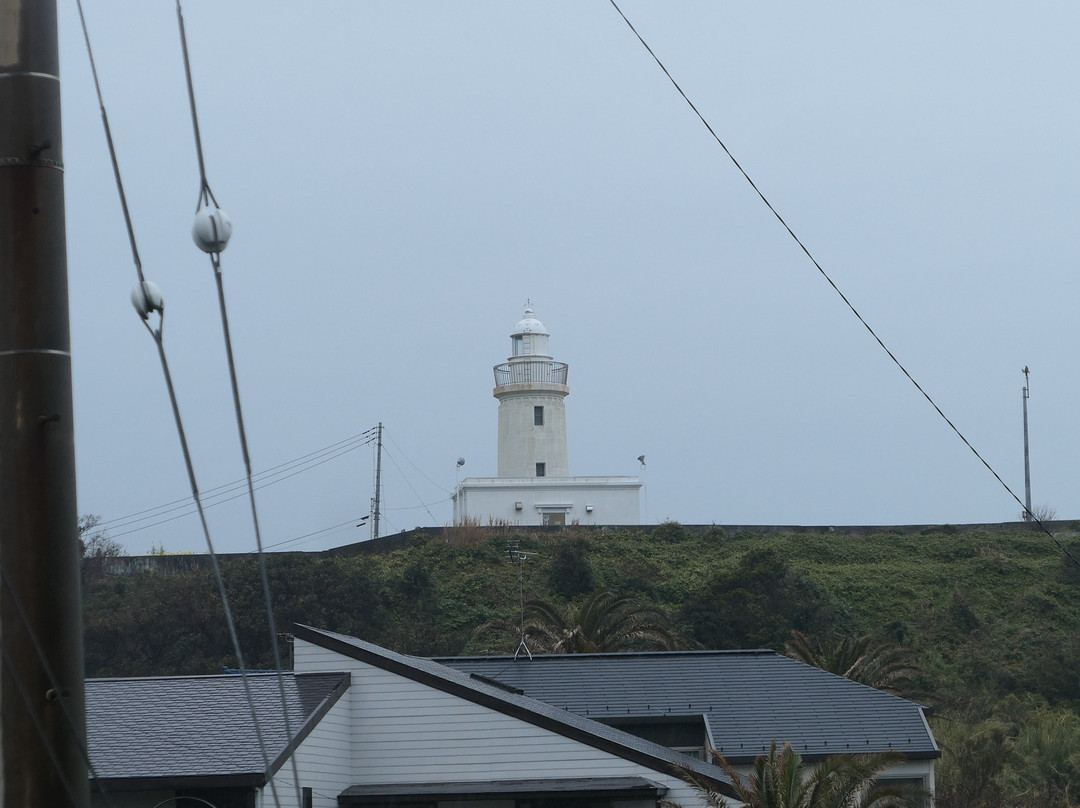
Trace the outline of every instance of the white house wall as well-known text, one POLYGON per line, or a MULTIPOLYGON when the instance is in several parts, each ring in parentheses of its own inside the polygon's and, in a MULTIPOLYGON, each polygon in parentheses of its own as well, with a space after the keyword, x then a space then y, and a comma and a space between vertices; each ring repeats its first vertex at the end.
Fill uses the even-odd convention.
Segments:
MULTIPOLYGON (((296 750, 296 763, 300 778, 300 787, 310 787, 313 791, 313 808, 337 808, 337 795, 353 783, 351 743, 352 745, 352 720, 349 694, 345 693, 332 707, 296 750)), ((269 784, 260 791, 259 808, 303 808, 298 803, 292 763, 287 761, 277 773, 274 779, 278 799, 276 803, 269 784)))
POLYGON ((297 639, 295 649, 296 672, 349 671, 353 679, 349 694, 342 698, 351 700, 352 722, 352 778, 354 784, 430 783, 577 777, 640 776, 668 787, 667 798, 690 808, 701 804, 693 790, 677 778, 445 692, 297 639))

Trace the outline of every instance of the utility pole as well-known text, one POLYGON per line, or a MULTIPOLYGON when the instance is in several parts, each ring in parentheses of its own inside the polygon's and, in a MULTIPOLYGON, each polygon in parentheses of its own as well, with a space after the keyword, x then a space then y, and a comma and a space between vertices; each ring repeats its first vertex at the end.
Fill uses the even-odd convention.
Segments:
POLYGON ((1029 379, 1029 369, 1026 365, 1022 371, 1025 377, 1025 383, 1023 389, 1023 422, 1024 444, 1025 490, 1025 511, 1023 515, 1024 522, 1033 520, 1031 493, 1030 465, 1029 448, 1028 421, 1029 379))
POLYGON ((373 538, 379 538, 380 534, 380 526, 379 528, 380 517, 381 475, 382 434, 383 426, 380 421, 377 426, 377 454, 375 484, 375 493, 373 501, 373 521, 372 526, 373 538))
POLYGON ((31 806, 88 806, 84 685, 74 448, 56 0, 0 0, 0 151, 0 808, 31 806))

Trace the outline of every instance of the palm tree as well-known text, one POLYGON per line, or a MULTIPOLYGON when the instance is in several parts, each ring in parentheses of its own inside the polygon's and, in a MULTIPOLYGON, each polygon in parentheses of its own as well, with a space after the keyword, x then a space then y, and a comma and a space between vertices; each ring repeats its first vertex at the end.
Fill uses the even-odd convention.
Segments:
POLYGON ((896 695, 912 694, 914 687, 914 678, 921 672, 912 660, 910 650, 889 642, 877 641, 871 634, 855 637, 835 638, 825 641, 814 640, 798 630, 793 630, 786 646, 786 655, 797 660, 871 687, 896 695))
POLYGON ((535 650, 551 653, 592 653, 637 650, 668 650, 678 647, 679 642, 671 628, 666 613, 657 607, 638 604, 630 598, 605 591, 596 591, 580 604, 563 607, 543 600, 529 600, 524 607, 524 634, 535 650))
MULTIPOLYGON (((779 751, 774 740, 768 755, 759 756, 755 761, 751 774, 746 779, 715 750, 710 750, 713 761, 723 768, 733 782, 737 799, 748 808, 923 808, 928 796, 926 791, 908 784, 881 784, 876 781, 883 770, 904 761, 904 755, 892 752, 863 755, 836 755, 807 768, 799 754, 786 742, 779 751)), ((694 787, 709 808, 728 808, 731 804, 701 777, 689 769, 683 769, 682 777, 694 787)))

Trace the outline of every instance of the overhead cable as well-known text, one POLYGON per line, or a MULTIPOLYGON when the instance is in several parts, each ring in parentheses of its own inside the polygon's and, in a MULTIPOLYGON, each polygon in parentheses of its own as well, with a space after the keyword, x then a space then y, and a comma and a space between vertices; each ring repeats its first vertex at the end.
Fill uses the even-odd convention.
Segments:
MULTIPOLYGON (((278 636, 258 515, 250 456, 240 397, 220 260, 221 252, 227 245, 232 226, 221 210, 209 186, 207 179, 184 20, 180 0, 176 0, 176 9, 193 130, 199 165, 200 189, 193 235, 198 246, 209 255, 217 290, 226 355, 234 404, 237 428, 245 471, 272 650, 287 741, 286 749, 293 771, 297 803, 302 804, 298 766, 295 753, 296 743, 291 725, 285 690, 278 636), (207 206, 200 213, 199 206, 207 206)), ((276 785, 266 753, 263 748, 264 763, 275 803, 279 802, 276 785)))
POLYGON ((619 7, 616 0, 608 0, 674 87, 725 153, 753 190, 830 286, 896 366, 933 408, 965 445, 1017 503, 1028 517, 1079 567, 1080 563, 1071 553, 1027 507, 947 416, 935 401, 914 378, 863 317, 828 274, 810 251, 741 165, 701 112, 689 98, 667 68, 619 7))
MULTIPOLYGON (((190 484, 226 616, 230 637, 240 670, 246 670, 237 632, 199 493, 194 470, 163 342, 164 300, 159 287, 145 279, 113 141, 96 68, 86 20, 81 1, 77 0, 84 37, 91 64, 111 161, 113 166, 115 183, 120 199, 138 282, 132 294, 132 302, 144 325, 156 344, 190 484), (149 317, 156 312, 158 319, 156 329, 150 325, 149 317)), ((249 683, 244 675, 243 683, 248 705, 260 747, 270 769, 249 683)))

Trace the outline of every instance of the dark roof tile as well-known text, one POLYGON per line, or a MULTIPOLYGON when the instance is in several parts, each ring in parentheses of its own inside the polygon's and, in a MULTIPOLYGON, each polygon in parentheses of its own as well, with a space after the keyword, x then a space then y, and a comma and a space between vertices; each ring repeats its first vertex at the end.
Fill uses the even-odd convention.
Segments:
POLYGON ((911 758, 935 758, 940 755, 919 704, 870 688, 767 650, 746 651, 665 652, 569 655, 537 655, 533 657, 476 657, 442 658, 436 661, 466 673, 476 673, 522 691, 525 695, 600 721, 627 718, 701 713, 707 716, 716 747, 732 759, 766 752, 772 740, 790 742, 803 756, 816 757, 843 751, 899 750, 911 758))
POLYGON ((88 743, 92 766, 98 779, 208 777, 267 774, 280 767, 287 747, 286 719, 282 706, 282 685, 287 706, 289 730, 301 741, 325 711, 344 691, 349 679, 348 674, 281 674, 260 672, 237 675, 100 679, 86 681, 88 743), (245 679, 258 720, 269 766, 259 745, 245 687, 245 679))

